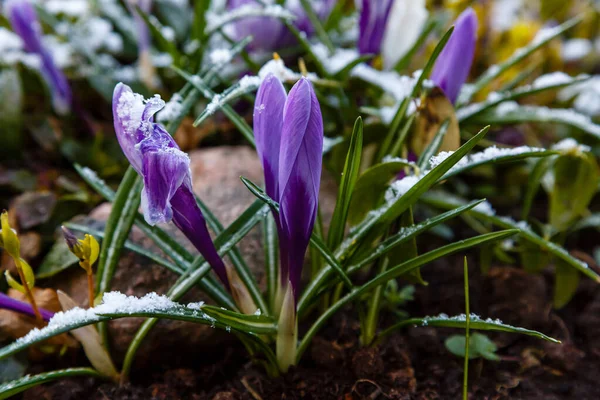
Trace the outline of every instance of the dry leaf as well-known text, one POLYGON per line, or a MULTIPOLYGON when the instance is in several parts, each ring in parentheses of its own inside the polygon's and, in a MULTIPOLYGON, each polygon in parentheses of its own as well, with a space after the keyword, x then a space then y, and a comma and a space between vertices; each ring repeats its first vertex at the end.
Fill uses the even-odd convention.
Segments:
POLYGON ((410 149, 419 155, 424 151, 436 135, 444 121, 449 119, 450 123, 439 151, 456 151, 460 146, 460 134, 458 121, 456 117, 454 107, 441 90, 436 87, 427 94, 422 100, 418 115, 415 121, 415 128, 413 132, 410 145, 410 149))

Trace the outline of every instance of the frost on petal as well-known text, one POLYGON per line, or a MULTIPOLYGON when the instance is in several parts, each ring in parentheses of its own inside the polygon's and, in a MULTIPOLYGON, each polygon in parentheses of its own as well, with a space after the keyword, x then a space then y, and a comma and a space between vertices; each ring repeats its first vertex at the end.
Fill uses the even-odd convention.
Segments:
MULTIPOLYGON (((144 188, 142 194, 142 205, 146 221, 151 225, 170 221, 173 215, 171 204, 171 199, 187 177, 189 180, 189 158, 185 153, 179 150, 166 131, 162 131, 155 137, 149 137, 143 140, 139 146, 143 161, 142 172, 144 183, 144 188)), ((163 130, 158 125, 154 130, 163 130)))
MULTIPOLYGON (((279 163, 279 181, 280 221, 284 237, 281 239, 287 242, 287 251, 289 274, 289 278, 297 292, 304 257, 316 217, 322 165, 323 124, 320 106, 309 81, 303 77, 291 90, 284 109, 284 116, 279 163)), ((282 271, 283 280, 287 271, 282 271)))
POLYGON ((253 123, 258 155, 261 160, 264 169, 266 193, 272 198, 277 200, 278 196, 278 169, 282 128, 283 124, 283 111, 287 96, 285 89, 280 81, 273 74, 269 74, 263 81, 258 91, 254 107, 253 123))
POLYGON ((119 143, 125 155, 135 170, 140 174, 142 169, 142 161, 141 156, 136 146, 145 136, 139 134, 139 129, 145 108, 143 96, 133 92, 130 87, 121 83, 116 85, 113 95, 112 109, 113 109, 114 128, 119 143))

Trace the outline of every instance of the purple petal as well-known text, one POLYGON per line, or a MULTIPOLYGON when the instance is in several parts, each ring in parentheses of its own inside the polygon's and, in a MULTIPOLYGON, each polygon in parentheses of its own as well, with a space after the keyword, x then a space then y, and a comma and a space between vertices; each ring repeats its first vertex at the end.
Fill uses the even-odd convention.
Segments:
POLYGON ((276 200, 278 197, 278 169, 281 138, 283 122, 283 111, 287 96, 285 89, 280 81, 272 74, 268 74, 260 85, 255 102, 253 120, 254 133, 256 141, 257 151, 262 163, 264 171, 266 193, 272 198, 276 200))
POLYGON ((359 20, 359 37, 357 45, 360 54, 377 54, 381 51, 381 46, 387 22, 393 2, 392 0, 362 0, 362 7, 359 20))
POLYGON ((35 9, 27 0, 9 0, 5 5, 10 22, 14 32, 20 36, 27 52, 39 55, 41 62, 40 72, 50 89, 54 108, 58 113, 63 114, 67 113, 70 108, 72 100, 72 96, 70 87, 66 78, 62 71, 57 67, 51 54, 43 44, 42 39, 42 33, 35 9))
POLYGON ((476 15, 472 8, 467 8, 458 18, 455 23, 455 28, 448 42, 436 62, 432 73, 431 78, 444 92, 451 102, 455 103, 461 88, 468 76, 473 61, 476 44, 476 37, 478 24, 476 15))
POLYGON ((294 85, 290 93, 284 109, 284 115, 279 162, 279 188, 280 220, 283 238, 287 243, 287 254, 289 271, 282 270, 281 277, 285 283, 287 273, 297 294, 304 257, 316 218, 322 165, 323 131, 323 124, 320 106, 310 83, 305 77, 294 85))
MULTIPOLYGON (((178 148, 166 131, 161 132, 148 137, 139 144, 143 162, 142 174, 144 182, 144 188, 142 194, 142 206, 145 218, 149 224, 164 223, 170 221, 172 217, 171 200, 175 193, 186 179, 190 180, 189 157, 178 148)), ((162 130, 161 126, 155 125, 154 130, 162 130)))
POLYGON ((145 14, 149 14, 152 6, 152 0, 127 0, 126 3, 134 19, 136 32, 137 36, 138 46, 139 53, 140 52, 148 51, 150 47, 150 33, 148 28, 143 18, 140 16, 135 8, 136 4, 145 14))
POLYGON ((187 237, 203 256, 220 279, 227 289, 229 289, 229 284, 224 263, 218 254, 208 231, 205 220, 197 204, 191 188, 191 182, 187 179, 175 193, 171 200, 171 204, 173 211, 173 222, 187 237))
MULTIPOLYGON (((277 49, 282 37, 283 32, 287 30, 282 22, 276 18, 272 17, 255 17, 249 16, 236 21, 232 26, 235 40, 241 40, 249 36, 254 37, 249 46, 250 49, 257 50, 271 51, 277 49)), ((244 6, 256 6, 256 8, 262 8, 261 4, 253 0, 230 0, 228 4, 228 9, 231 10, 244 6)))
MULTIPOLYGON (((6 309, 14 311, 34 317, 35 315, 33 308, 30 304, 13 298, 3 293, 0 293, 0 309, 6 309)), ((46 322, 54 316, 54 312, 42 308, 38 308, 41 315, 46 322)))

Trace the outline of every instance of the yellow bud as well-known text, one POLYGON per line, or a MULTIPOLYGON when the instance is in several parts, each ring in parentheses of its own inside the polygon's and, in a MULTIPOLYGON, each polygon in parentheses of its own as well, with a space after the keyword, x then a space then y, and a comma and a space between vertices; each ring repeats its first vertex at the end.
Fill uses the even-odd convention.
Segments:
POLYGON ((16 233, 10 226, 8 219, 8 211, 3 211, 0 217, 0 227, 1 245, 8 253, 12 257, 16 259, 20 258, 20 242, 16 233))
POLYGON ((95 263, 98 258, 99 254, 100 247, 98 241, 91 235, 85 234, 84 240, 81 241, 83 248, 86 261, 88 262, 90 267, 95 263))

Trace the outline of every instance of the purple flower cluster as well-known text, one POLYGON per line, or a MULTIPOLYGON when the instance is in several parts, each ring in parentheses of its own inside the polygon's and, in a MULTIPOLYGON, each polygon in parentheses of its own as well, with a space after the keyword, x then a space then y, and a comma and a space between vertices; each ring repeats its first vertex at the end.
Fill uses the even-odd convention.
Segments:
MULTIPOLYGON (((264 17, 248 16, 237 21, 232 27, 233 36, 237 40, 241 40, 249 36, 254 37, 250 47, 255 50, 272 51, 291 45, 295 43, 295 38, 282 21, 274 17, 264 17)), ((286 9, 292 13, 296 18, 293 23, 297 29, 309 36, 313 35, 315 30, 299 1, 296 0, 287 2, 286 9)), ((317 17, 323 20, 329 15, 335 3, 335 0, 323 0, 314 3, 314 10, 317 17)), ((262 7, 256 0, 228 0, 228 9, 233 10, 242 7, 256 6, 257 8, 262 7)))
POLYGON ((36 12, 32 4, 26 0, 8 0, 5 4, 5 12, 15 33, 19 35, 23 42, 25 50, 40 57, 40 72, 43 78, 51 90, 53 105, 56 111, 61 114, 65 114, 70 110, 72 99, 71 89, 65 76, 57 66, 48 48, 43 44, 41 27, 38 20, 36 12))
POLYGON ((296 83, 288 94, 280 81, 270 73, 262 82, 257 95, 254 110, 254 131, 258 153, 264 169, 266 193, 280 204, 279 215, 275 215, 279 235, 281 264, 280 273, 280 283, 284 289, 289 282, 297 297, 305 252, 308 246, 317 213, 319 188, 322 165, 323 133, 323 122, 319 103, 309 80, 303 77, 296 83))

